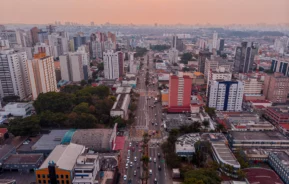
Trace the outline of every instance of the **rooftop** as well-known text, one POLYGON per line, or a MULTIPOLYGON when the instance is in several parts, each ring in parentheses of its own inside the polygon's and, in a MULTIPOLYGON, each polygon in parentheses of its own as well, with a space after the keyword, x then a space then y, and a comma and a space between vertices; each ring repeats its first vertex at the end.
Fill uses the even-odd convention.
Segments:
POLYGON ((1 145, 0 148, 0 159, 1 159, 14 149, 15 149, 15 147, 11 145, 5 144, 3 145, 1 145))
POLYGON ((129 94, 130 93, 132 88, 130 87, 118 87, 116 90, 116 94, 129 94))
POLYGON ((254 184, 283 184, 283 182, 280 178, 274 171, 270 169, 260 168, 248 168, 243 170, 246 174, 246 179, 247 179, 249 183, 254 184))
POLYGON ((50 130, 52 131, 48 134, 44 134, 32 147, 32 150, 52 150, 58 145, 61 143, 62 139, 68 130, 50 130))
POLYGON ((71 141, 72 143, 84 145, 88 148, 93 150, 102 151, 108 151, 110 148, 110 141, 113 131, 113 129, 85 129, 81 130, 77 130, 73 135, 71 141))
POLYGON ((283 151, 279 152, 273 152, 285 167, 289 168, 289 152, 287 151, 283 151))
POLYGON ((43 155, 41 154, 13 154, 9 156, 3 163, 4 164, 35 164, 37 163, 42 159, 43 155))
POLYGON ((83 153, 85 149, 86 148, 82 145, 80 145, 71 143, 68 145, 59 145, 55 147, 55 148, 50 154, 40 167, 40 169, 47 168, 50 162, 54 162, 59 168, 64 169, 70 171, 72 170, 74 166, 79 155, 83 153))
POLYGON ((230 133, 235 140, 249 140, 251 141, 256 140, 260 141, 275 140, 285 141, 289 141, 287 138, 277 131, 263 131, 265 132, 257 131, 253 131, 249 132, 230 132, 230 133))

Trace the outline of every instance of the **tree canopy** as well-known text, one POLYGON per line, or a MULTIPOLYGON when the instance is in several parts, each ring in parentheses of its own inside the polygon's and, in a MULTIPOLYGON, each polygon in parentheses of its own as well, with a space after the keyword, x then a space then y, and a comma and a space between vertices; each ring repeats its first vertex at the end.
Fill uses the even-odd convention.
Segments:
POLYGON ((169 49, 170 49, 170 45, 150 45, 150 49, 156 51, 163 51, 169 49))
POLYGON ((221 183, 221 179, 218 175, 217 171, 215 170, 210 169, 202 168, 203 169, 191 170, 186 173, 185 174, 184 180, 184 184, 190 184, 194 183, 201 184, 219 184, 221 183))
POLYGON ((184 53, 181 57, 181 63, 186 64, 187 64, 189 63, 187 62, 192 60, 192 54, 190 53, 184 53))

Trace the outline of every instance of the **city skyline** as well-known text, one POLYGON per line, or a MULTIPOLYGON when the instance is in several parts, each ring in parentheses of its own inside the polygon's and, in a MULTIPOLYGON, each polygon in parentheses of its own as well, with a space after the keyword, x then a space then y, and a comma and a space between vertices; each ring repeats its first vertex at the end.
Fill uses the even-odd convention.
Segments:
POLYGON ((37 24, 43 24, 54 23, 55 21, 66 22, 74 22, 82 24, 88 24, 93 21, 96 24, 101 24, 107 22, 114 24, 152 24, 156 23, 161 24, 215 24, 219 25, 236 24, 252 24, 263 23, 270 24, 289 23, 289 13, 288 9, 289 5, 289 0, 278 0, 274 1, 270 0, 258 0, 252 1, 248 0, 238 1, 221 0, 217 1, 213 0, 159 0, 155 1, 151 0, 146 1, 142 0, 135 1, 129 0, 119 0, 111 1, 97 0, 99 1, 89 0, 82 1, 76 0, 67 1, 63 0, 45 0, 41 1, 29 0, 24 1, 18 0, 13 0, 9 1, 5 0, 0 3, 5 9, 0 10, 0 24, 12 23, 37 24), (14 5, 18 5, 19 9, 14 5))

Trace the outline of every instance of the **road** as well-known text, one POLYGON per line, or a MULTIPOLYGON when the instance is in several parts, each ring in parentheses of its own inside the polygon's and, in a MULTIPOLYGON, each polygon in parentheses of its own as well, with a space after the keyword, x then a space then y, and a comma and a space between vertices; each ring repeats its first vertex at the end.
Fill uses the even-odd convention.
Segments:
POLYGON ((149 156, 152 160, 149 164, 149 170, 151 170, 151 174, 149 175, 148 182, 150 184, 171 184, 172 182, 170 178, 163 158, 163 154, 160 147, 159 143, 162 137, 162 120, 162 111, 161 102, 156 102, 154 98, 158 98, 159 90, 158 92, 157 76, 155 72, 153 60, 152 53, 148 53, 144 59, 143 70, 140 70, 138 76, 138 85, 137 83, 136 91, 140 94, 136 114, 136 118, 135 125, 131 128, 129 133, 130 137, 126 143, 126 148, 123 160, 129 163, 127 169, 125 169, 125 174, 127 178, 123 183, 141 184, 142 168, 142 161, 141 163, 142 152, 140 152, 141 146, 136 146, 141 142, 143 133, 147 132, 151 135, 148 148, 149 156), (149 84, 147 88, 145 81, 147 68, 149 69, 149 84), (147 60, 148 54, 150 59, 149 65, 147 66, 147 60), (161 155, 158 158, 158 152, 161 155), (153 160, 156 159, 156 162, 153 160))

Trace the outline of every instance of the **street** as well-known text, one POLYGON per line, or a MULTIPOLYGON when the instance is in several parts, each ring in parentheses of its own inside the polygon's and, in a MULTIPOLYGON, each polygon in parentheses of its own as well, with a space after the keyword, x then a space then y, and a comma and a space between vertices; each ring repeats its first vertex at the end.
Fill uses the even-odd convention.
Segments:
POLYGON ((170 179, 160 146, 161 145, 160 141, 162 137, 162 108, 160 100, 158 96, 159 95, 158 86, 157 76, 155 72, 152 54, 149 52, 145 57, 143 67, 139 72, 138 76, 138 82, 137 87, 135 90, 140 94, 136 113, 136 119, 135 123, 130 130, 128 140, 126 144, 124 152, 123 159, 125 163, 125 173, 121 179, 121 183, 129 183, 133 184, 142 183, 141 176, 142 178, 142 149, 141 145, 142 137, 144 133, 148 133, 150 137, 150 140, 148 144, 148 151, 150 160, 149 165, 149 176, 148 180, 147 180, 149 184, 168 184, 172 183, 171 179, 170 179), (146 72, 148 67, 149 75, 149 84, 146 88, 146 72), (150 59, 149 65, 147 67, 147 60, 148 54, 150 59))

